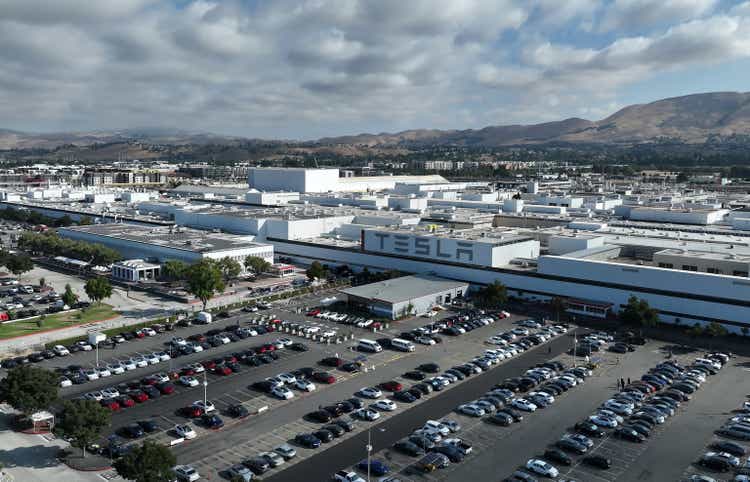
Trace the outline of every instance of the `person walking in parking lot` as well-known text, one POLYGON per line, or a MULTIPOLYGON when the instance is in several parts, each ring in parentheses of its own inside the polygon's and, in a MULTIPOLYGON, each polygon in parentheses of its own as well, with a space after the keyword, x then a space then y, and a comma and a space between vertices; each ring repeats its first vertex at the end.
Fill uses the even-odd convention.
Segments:
POLYGON ((631 380, 629 377, 627 380, 627 384, 629 385, 631 384, 631 380))

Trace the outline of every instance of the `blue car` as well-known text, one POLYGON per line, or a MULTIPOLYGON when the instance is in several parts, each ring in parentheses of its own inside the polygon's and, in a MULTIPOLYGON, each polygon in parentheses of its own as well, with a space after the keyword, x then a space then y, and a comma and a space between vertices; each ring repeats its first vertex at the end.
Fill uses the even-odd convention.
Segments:
POLYGON ((217 429, 223 427, 224 423, 222 419, 217 415, 203 415, 202 420, 203 424, 208 428, 213 429, 217 429))
MULTIPOLYGON (((381 476, 385 475, 389 472, 389 468, 381 461, 376 459, 370 460, 370 474, 377 476, 381 476)), ((364 472, 367 472, 367 460, 362 460, 357 466, 358 469, 364 472)))

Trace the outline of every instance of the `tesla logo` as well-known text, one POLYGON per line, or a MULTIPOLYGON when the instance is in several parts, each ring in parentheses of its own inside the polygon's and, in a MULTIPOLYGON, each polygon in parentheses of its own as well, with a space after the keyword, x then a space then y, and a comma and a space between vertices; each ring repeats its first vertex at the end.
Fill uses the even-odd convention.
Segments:
POLYGON ((376 239, 376 245, 375 250, 380 251, 387 251, 387 240, 391 243, 393 252, 412 255, 422 257, 431 257, 435 256, 439 258, 470 262, 474 262, 474 252, 472 244, 464 241, 451 241, 437 238, 425 237, 413 237, 406 235, 394 234, 378 232, 371 233, 376 239))

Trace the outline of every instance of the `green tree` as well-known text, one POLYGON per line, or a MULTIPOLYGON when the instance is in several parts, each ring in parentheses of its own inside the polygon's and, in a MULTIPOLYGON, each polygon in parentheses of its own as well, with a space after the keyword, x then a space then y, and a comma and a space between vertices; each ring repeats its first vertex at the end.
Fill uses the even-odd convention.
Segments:
POLYGON ((81 216, 79 219, 78 224, 81 225, 91 225, 93 222, 91 217, 87 216, 81 216))
POLYGON ((721 336, 725 336, 728 334, 728 330, 720 323, 714 321, 709 324, 705 331, 710 336, 717 337, 721 336))
POLYGON ((39 286, 40 288, 44 288, 46 285, 46 280, 44 277, 40 277, 38 281, 39 286))
POLYGON ((9 271, 13 273, 14 275, 19 276, 26 272, 30 271, 34 268, 34 264, 32 260, 29 256, 25 255, 10 255, 6 261, 5 264, 9 271))
POLYGON ((550 301, 550 307, 556 317, 556 320, 559 324, 560 318, 560 314, 565 310, 566 306, 565 302, 562 298, 558 297, 553 297, 550 301))
POLYGON ((204 311, 205 311, 209 300, 213 297, 215 293, 223 291, 225 286, 221 271, 213 260, 208 259, 204 259, 192 265, 187 269, 186 276, 188 287, 188 291, 195 296, 202 302, 204 311))
POLYGON ((260 274, 266 271, 271 267, 271 263, 260 257, 250 255, 245 258, 244 262, 245 268, 250 270, 256 274, 260 274))
POLYGON ((5 378, 0 381, 0 400, 4 400, 13 407, 27 415, 49 408, 58 398, 58 391, 59 383, 58 376, 53 372, 36 366, 25 365, 10 370, 5 378))
POLYGON ((166 446, 158 444, 153 441, 147 440, 141 445, 130 451, 125 455, 115 461, 113 465, 116 471, 122 478, 136 482, 168 482, 175 479, 172 469, 176 463, 176 457, 166 446))
POLYGON ((103 300, 110 297, 112 294, 112 287, 108 279, 101 277, 97 277, 88 279, 84 287, 85 292, 91 300, 98 304, 103 300))
POLYGON ((94 400, 76 399, 65 401, 56 424, 56 430, 63 436, 71 439, 71 445, 81 449, 84 458, 86 454, 86 447, 97 440, 100 436, 103 429, 110 425, 111 411, 94 400))
POLYGON ((237 278, 242 271, 242 265, 234 259, 228 257, 224 257, 216 262, 217 266, 221 272, 225 282, 237 278))
POLYGON ((162 271, 162 275, 166 278, 174 281, 183 280, 186 276, 188 268, 187 264, 181 261, 177 260, 168 260, 164 265, 162 271))
POLYGON ((64 292, 61 298, 64 303, 71 307, 72 307, 76 304, 78 300, 78 296, 74 293, 70 284, 66 284, 64 292))
POLYGON ((306 276, 307 274, 308 279, 312 280, 316 279, 324 279, 326 276, 326 269, 321 263, 317 261, 313 261, 306 271, 306 276))
POLYGON ((704 333, 704 329, 703 328, 699 323, 695 323, 692 327, 687 330, 687 332, 691 337, 692 338, 696 338, 700 336, 704 333))
POLYGON ((476 296, 476 302, 478 306, 486 308, 498 308, 507 302, 507 289, 502 283, 496 280, 492 283, 478 290, 476 296))
POLYGON ((650 307, 647 301, 631 295, 625 308, 619 314, 620 321, 625 324, 634 325, 642 327, 652 327, 657 325, 659 319, 658 316, 658 311, 650 307))

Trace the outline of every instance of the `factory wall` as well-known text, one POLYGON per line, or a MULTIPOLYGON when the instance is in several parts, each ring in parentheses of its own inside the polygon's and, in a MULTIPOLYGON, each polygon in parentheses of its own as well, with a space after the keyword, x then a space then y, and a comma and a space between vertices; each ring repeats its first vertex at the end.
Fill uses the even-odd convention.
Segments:
POLYGON ((317 218, 288 220, 282 219, 268 219, 265 224, 266 228, 263 235, 276 238, 294 240, 318 237, 322 234, 329 233, 338 227, 345 223, 351 223, 354 218, 353 214, 349 216, 323 217, 317 218))
POLYGON ((579 236, 575 237, 567 236, 551 236, 548 241, 549 249, 549 253, 553 255, 561 255, 572 252, 603 246, 604 242, 604 238, 602 237, 579 236))
MULTIPOLYGON (((611 276, 603 281, 592 279, 575 279, 576 273, 565 272, 560 276, 539 274, 529 271, 476 267, 363 252, 353 249, 331 247, 301 242, 284 242, 280 240, 268 240, 275 245, 276 254, 306 261, 316 259, 322 262, 346 264, 356 267, 387 269, 397 268, 402 271, 412 273, 428 273, 451 279, 466 281, 476 285, 485 285, 497 280, 528 299, 544 300, 557 296, 613 303, 613 311, 618 312, 632 294, 646 300, 653 307, 659 310, 662 321, 669 323, 679 323, 683 325, 706 324, 712 321, 723 322, 728 330, 739 333, 742 326, 750 326, 750 282, 734 279, 728 283, 744 283, 737 286, 737 298, 723 296, 721 288, 711 290, 712 294, 718 293, 719 297, 692 295, 669 283, 647 283, 645 276, 635 277, 616 284, 611 276)), ((723 288, 726 281, 720 280, 723 288)), ((707 282, 715 282, 710 277, 707 282)))
POLYGON ((248 174, 249 187, 263 191, 279 191, 312 192, 321 192, 336 191, 339 178, 339 169, 295 169, 273 168, 251 168, 248 174))

